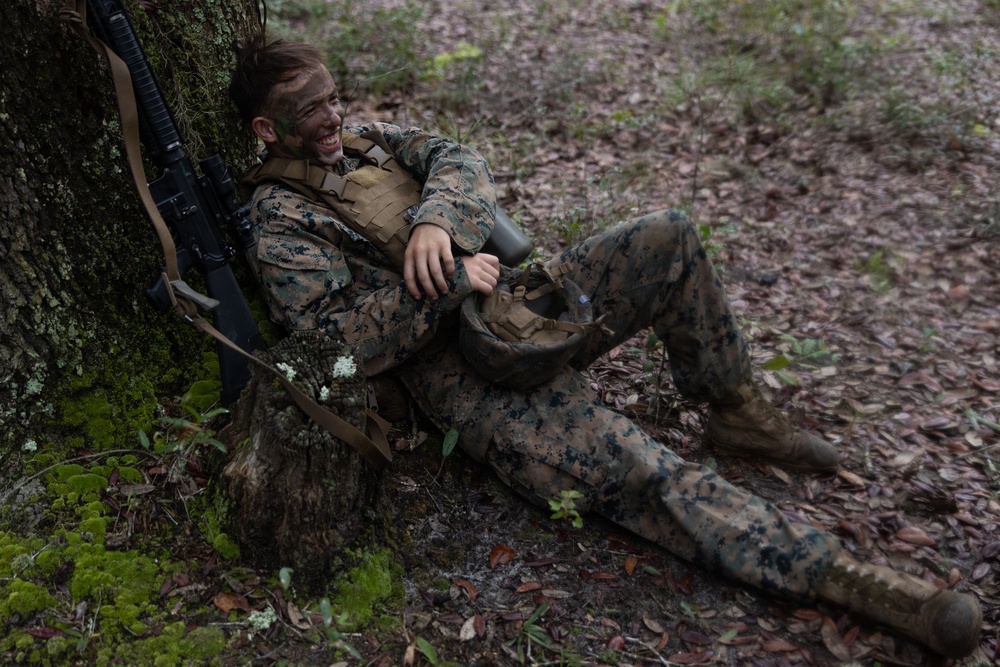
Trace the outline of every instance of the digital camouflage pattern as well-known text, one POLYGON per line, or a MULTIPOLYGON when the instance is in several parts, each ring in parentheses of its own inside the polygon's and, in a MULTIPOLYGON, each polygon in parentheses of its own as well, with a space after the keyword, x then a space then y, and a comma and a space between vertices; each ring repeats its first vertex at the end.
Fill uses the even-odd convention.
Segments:
MULTIPOLYGON (((259 241, 253 262, 268 298, 274 320, 291 329, 322 329, 356 347, 371 374, 392 371, 403 382, 422 411, 442 430, 457 429, 461 447, 474 459, 489 464, 507 484, 527 498, 543 506, 563 490, 574 489, 584 494, 578 509, 594 511, 692 561, 769 591, 808 598, 839 546, 833 534, 789 521, 775 506, 726 482, 711 470, 685 461, 644 433, 632 421, 603 405, 580 370, 649 325, 666 344, 675 385, 689 399, 709 401, 752 377, 749 358, 722 287, 692 225, 678 212, 662 211, 623 223, 562 253, 549 264, 570 263, 568 277, 592 298, 595 319, 603 314, 610 333, 594 334, 562 373, 532 390, 504 389, 479 376, 460 354, 454 312, 472 289, 459 261, 447 293, 436 300, 411 298, 400 275, 376 248, 338 222, 329 209, 277 185, 264 185, 253 197, 252 220, 259 241)), ((487 164, 475 152, 414 131, 378 124, 400 162, 426 180, 425 197, 434 196, 427 221, 446 227, 464 251, 476 251, 486 239, 495 195, 487 164)), ((337 168, 348 170, 352 165, 343 159, 337 168)))

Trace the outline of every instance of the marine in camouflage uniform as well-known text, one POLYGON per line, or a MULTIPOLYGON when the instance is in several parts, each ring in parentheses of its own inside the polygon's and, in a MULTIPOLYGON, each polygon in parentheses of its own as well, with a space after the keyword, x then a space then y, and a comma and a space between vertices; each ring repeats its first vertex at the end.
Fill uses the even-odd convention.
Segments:
MULTIPOLYGON (((329 208, 276 182, 257 188, 251 203, 253 231, 258 241, 253 263, 270 305, 272 319, 291 330, 321 329, 353 345, 366 361, 368 373, 395 373, 423 412, 443 431, 457 429, 460 446, 476 460, 489 463, 501 478, 526 497, 543 506, 563 490, 575 489, 585 495, 579 509, 590 509, 684 557, 766 589, 805 597, 839 546, 833 535, 789 520, 772 505, 726 482, 708 468, 686 462, 638 428, 632 421, 603 405, 580 372, 604 353, 650 325, 665 343, 677 389, 690 399, 706 401, 751 379, 749 359, 722 287, 691 223, 676 211, 663 211, 628 221, 571 248, 549 262, 572 267, 566 276, 592 298, 595 319, 605 313, 608 332, 593 333, 565 371, 540 387, 525 391, 502 388, 479 376, 459 352, 455 312, 471 291, 459 263, 445 294, 437 299, 411 297, 399 273, 376 247, 336 219, 329 208)), ((431 222, 447 229, 461 251, 476 252, 488 238, 495 202, 493 180, 485 161, 471 149, 388 124, 344 129, 353 134, 379 129, 401 164, 426 180, 431 222)), ((358 165, 348 156, 336 165, 342 176, 358 165)))
POLYGON ((276 80, 273 90, 257 91, 262 43, 244 52, 231 92, 244 117, 271 148, 291 158, 306 157, 347 178, 359 165, 356 158, 341 155, 334 134, 379 130, 399 163, 425 181, 422 203, 412 224, 433 224, 447 231, 458 259, 442 293, 414 295, 400 270, 380 250, 340 221, 327 206, 280 183, 260 184, 251 200, 252 225, 258 243, 251 261, 267 297, 273 320, 290 330, 321 330, 354 346, 366 362, 368 374, 393 374, 404 384, 421 410, 442 430, 457 429, 460 445, 473 459, 488 464, 516 491, 539 505, 571 488, 584 494, 581 508, 593 511, 691 561, 763 589, 795 597, 822 597, 878 619, 946 654, 965 655, 977 646, 981 614, 975 600, 884 568, 858 563, 845 554, 833 534, 787 519, 775 506, 726 482, 710 469, 685 461, 644 433, 636 424, 602 404, 581 372, 602 354, 649 326, 665 342, 676 387, 688 398, 724 407, 742 387, 753 386, 748 355, 721 285, 691 224, 678 212, 664 211, 627 221, 564 252, 550 263, 571 265, 570 278, 592 299, 595 318, 604 315, 608 332, 595 334, 561 374, 530 390, 505 389, 481 377, 459 351, 456 313, 463 299, 477 290, 462 258, 474 257, 490 234, 496 206, 493 180, 485 161, 474 150, 418 131, 384 124, 344 129, 332 79, 322 65, 302 66, 300 75, 276 80), (312 102, 298 102, 310 95, 272 92, 310 73, 322 79, 312 102), (310 109, 321 106, 326 129, 308 133, 310 109))

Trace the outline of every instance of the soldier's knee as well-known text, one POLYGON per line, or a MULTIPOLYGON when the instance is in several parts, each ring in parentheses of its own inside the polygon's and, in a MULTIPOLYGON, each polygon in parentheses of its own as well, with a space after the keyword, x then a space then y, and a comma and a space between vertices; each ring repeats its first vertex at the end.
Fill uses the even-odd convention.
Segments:
POLYGON ((675 209, 666 209, 659 211, 653 212, 631 221, 643 237, 643 245, 650 248, 661 247, 667 247, 674 248, 686 246, 692 243, 700 245, 699 236, 694 226, 684 213, 675 209))

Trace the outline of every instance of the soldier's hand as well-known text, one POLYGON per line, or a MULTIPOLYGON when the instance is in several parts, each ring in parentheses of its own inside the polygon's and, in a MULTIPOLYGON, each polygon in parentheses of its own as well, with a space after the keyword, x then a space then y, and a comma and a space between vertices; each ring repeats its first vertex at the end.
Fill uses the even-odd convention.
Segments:
POLYGON ((479 253, 472 256, 461 257, 459 261, 463 263, 469 276, 472 288, 486 296, 490 296, 497 284, 500 274, 500 262, 496 256, 485 253, 479 253))
POLYGON ((421 298, 421 289, 429 298, 438 298, 438 289, 442 293, 448 292, 447 279, 455 272, 455 261, 451 248, 451 239, 446 230, 434 224, 427 223, 417 225, 411 232, 404 257, 403 277, 408 291, 414 298, 421 298))

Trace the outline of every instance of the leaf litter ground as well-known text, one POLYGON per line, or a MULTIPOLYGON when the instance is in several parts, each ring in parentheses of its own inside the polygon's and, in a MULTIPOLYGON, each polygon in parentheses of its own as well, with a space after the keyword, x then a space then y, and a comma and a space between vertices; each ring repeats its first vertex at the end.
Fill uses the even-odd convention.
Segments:
MULTIPOLYGON (((809 101, 780 119, 737 120, 723 112, 703 113, 691 94, 664 114, 667 83, 680 77, 680 53, 711 54, 718 41, 657 3, 628 2, 613 10, 563 2, 549 17, 521 2, 494 9, 432 2, 425 11, 425 27, 443 44, 476 39, 476 30, 502 20, 513 45, 489 70, 474 118, 489 116, 481 146, 494 162, 503 203, 535 234, 542 252, 554 252, 586 231, 575 226, 580 219, 615 219, 665 206, 684 206, 697 224, 713 228, 709 243, 749 340, 773 400, 797 420, 835 442, 843 453, 842 471, 827 477, 804 477, 748 462, 715 459, 701 445, 702 408, 681 402, 655 375, 659 361, 641 337, 620 348, 592 368, 593 383, 607 403, 631 415, 683 456, 715 466, 726 477, 775 502, 791 516, 833 530, 860 559, 884 563, 977 595, 985 611, 983 644, 969 663, 997 658, 1000 479, 996 465, 1000 415, 997 187, 991 180, 998 158, 995 61, 976 65, 975 83, 987 128, 962 136, 945 123, 916 132, 863 96, 828 107, 809 101), (654 26, 662 16, 679 21, 668 46, 654 26), (527 149, 509 161, 506 147, 520 140, 527 149), (565 89, 573 91, 567 103, 557 101, 565 89)), ((943 664, 916 646, 837 609, 780 601, 713 577, 592 516, 579 531, 521 502, 458 456, 435 478, 436 463, 414 461, 414 492, 435 499, 412 525, 415 553, 408 554, 408 637, 427 639, 444 659, 469 664, 590 664, 943 664), (427 578, 448 582, 447 590, 426 588, 427 578)), ((910 52, 882 52, 866 64, 901 77, 919 98, 942 84, 922 63, 941 53, 996 53, 996 12, 976 2, 962 2, 894 13, 862 8, 858 21, 872 31, 909 35, 910 52)), ((441 118, 415 98, 368 110, 387 119, 432 127, 441 118)))

